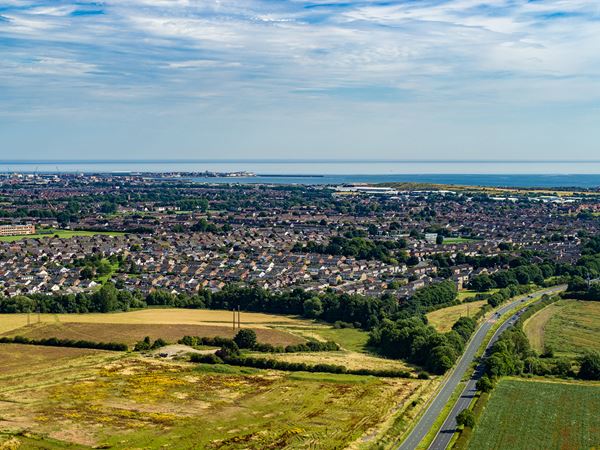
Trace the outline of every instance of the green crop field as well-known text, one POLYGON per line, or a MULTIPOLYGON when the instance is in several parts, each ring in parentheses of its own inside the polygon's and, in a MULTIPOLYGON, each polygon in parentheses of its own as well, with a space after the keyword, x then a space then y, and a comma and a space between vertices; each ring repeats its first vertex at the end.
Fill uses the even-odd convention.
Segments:
POLYGON ((507 379, 502 379, 493 392, 485 410, 474 429, 469 448, 474 450, 501 449, 521 450, 540 449, 550 450, 555 449, 589 449, 600 448, 600 384, 575 384, 507 379))
MULTIPOLYGON (((580 354, 586 350, 600 350, 600 302, 570 300, 558 301, 553 309, 555 313, 547 320, 543 328, 543 344, 552 348, 556 354, 571 355, 580 354)), ((539 313, 541 321, 545 317, 539 313)))

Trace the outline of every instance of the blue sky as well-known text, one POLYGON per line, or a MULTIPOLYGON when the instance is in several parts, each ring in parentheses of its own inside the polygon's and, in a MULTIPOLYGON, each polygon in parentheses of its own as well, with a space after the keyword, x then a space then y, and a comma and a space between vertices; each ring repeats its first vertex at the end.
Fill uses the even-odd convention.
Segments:
POLYGON ((0 4, 0 159, 44 158, 294 158, 503 159, 600 159, 600 2, 579 0, 422 0, 389 1, 217 0, 117 0, 113 1, 3 0, 0 4))

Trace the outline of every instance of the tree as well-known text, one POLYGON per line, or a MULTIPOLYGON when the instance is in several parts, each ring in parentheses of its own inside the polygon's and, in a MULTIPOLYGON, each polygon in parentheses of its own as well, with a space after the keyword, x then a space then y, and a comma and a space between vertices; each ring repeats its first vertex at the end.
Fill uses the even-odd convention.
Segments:
POLYGON ((320 316, 323 312, 323 305, 321 301, 318 297, 312 297, 308 299, 303 303, 303 310, 306 317, 312 318, 316 318, 320 316))
POLYGON ((134 347, 134 351, 145 351, 150 349, 152 345, 151 346, 151 341, 149 336, 146 336, 142 341, 138 341, 135 345, 134 347))
POLYGON ((477 390, 486 393, 488 393, 492 391, 494 387, 494 383, 493 383, 492 379, 489 378, 488 375, 483 375, 478 381, 476 385, 477 390))
POLYGON ((95 271, 93 267, 89 266, 85 266, 80 272, 80 278, 83 279, 91 279, 94 277, 95 273, 95 271))
POLYGON ((109 282, 101 287, 101 289, 93 294, 92 299, 95 309, 96 310, 104 313, 114 311, 118 308, 118 298, 117 291, 114 285, 109 282))
POLYGON ((255 331, 251 329, 241 329, 234 338, 234 342, 236 343, 239 348, 252 348, 256 346, 257 342, 257 337, 255 331))
POLYGON ((456 420, 458 426, 463 426, 467 428, 473 428, 475 425, 475 417, 472 411, 468 409, 464 409, 457 415, 456 420))
POLYGON ((494 281, 489 275, 485 274, 475 276, 470 282, 468 286, 472 289, 479 292, 485 292, 496 287, 496 283, 494 281))
POLYGON ((581 364, 580 369, 578 374, 579 378, 587 380, 600 380, 600 352, 594 351, 590 351, 581 358, 581 364))
POLYGON ((436 238, 436 244, 440 245, 443 244, 444 240, 444 236, 442 234, 438 234, 436 238))

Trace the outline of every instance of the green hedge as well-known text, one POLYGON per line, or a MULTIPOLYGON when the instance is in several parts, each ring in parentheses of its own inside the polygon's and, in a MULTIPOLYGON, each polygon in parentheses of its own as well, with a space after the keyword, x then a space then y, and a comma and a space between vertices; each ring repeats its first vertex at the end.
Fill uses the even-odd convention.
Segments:
MULTIPOLYGON (((300 344, 289 345, 285 347, 281 346, 276 346, 266 343, 258 343, 249 350, 268 353, 286 353, 309 352, 332 351, 338 351, 340 348, 337 343, 330 341, 325 342, 310 341, 300 344)), ((193 346, 203 345, 219 347, 234 342, 233 339, 218 337, 205 337, 185 336, 177 342, 184 345, 193 346)))
POLYGON ((127 351, 128 347, 127 344, 111 342, 106 343, 81 340, 60 339, 55 337, 39 339, 32 339, 21 336, 17 336, 13 337, 0 337, 0 343, 10 343, 30 345, 51 346, 58 347, 84 348, 117 351, 127 351))

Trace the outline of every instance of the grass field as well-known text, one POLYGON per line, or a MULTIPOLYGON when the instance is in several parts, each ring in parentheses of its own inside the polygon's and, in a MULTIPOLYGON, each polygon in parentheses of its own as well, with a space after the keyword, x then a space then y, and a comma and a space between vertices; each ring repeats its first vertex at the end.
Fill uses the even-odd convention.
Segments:
POLYGON ((497 449, 526 450, 532 449, 563 450, 591 449, 600 447, 600 405, 600 384, 573 384, 502 379, 493 392, 479 423, 475 426, 469 448, 475 450, 497 449))
POLYGON ((262 356, 271 359, 275 359, 290 362, 305 363, 311 365, 322 364, 320 363, 346 366, 349 369, 392 370, 411 370, 411 367, 399 360, 386 359, 362 353, 354 352, 317 352, 313 353, 307 353, 259 354, 253 356, 262 356))
POLYGON ((343 349, 355 352, 362 352, 366 351, 366 346, 369 335, 367 331, 351 328, 343 328, 337 329, 328 325, 322 325, 317 327, 313 326, 293 330, 298 333, 309 338, 315 338, 321 341, 333 341, 339 344, 343 349))
POLYGON ((456 237, 448 237, 444 238, 443 244, 458 244, 474 242, 476 240, 475 239, 456 237))
MULTIPOLYGON (((171 324, 133 324, 111 323, 85 323, 69 322, 67 323, 42 323, 11 330, 8 335, 20 335, 34 339, 54 337, 62 339, 87 340, 98 342, 117 342, 131 345, 147 336, 153 339, 161 338, 171 343, 176 342, 184 336, 224 337, 233 338, 238 331, 231 327, 208 325, 171 324)), ((305 342, 302 338, 284 331, 262 328, 257 328, 255 331, 259 342, 285 346, 305 342)))
POLYGON ((559 314, 565 305, 559 303, 554 303, 542 309, 525 321, 523 329, 526 334, 533 349, 540 353, 544 352, 545 348, 545 343, 544 339, 546 326, 548 322, 554 314, 559 314))
POLYGON ((545 346, 551 347, 557 355, 572 356, 577 355, 589 349, 600 350, 600 302, 569 300, 562 300, 545 308, 529 319, 525 325, 525 330, 534 348, 539 351, 543 350, 545 346))
MULTIPOLYGON (((408 401, 412 394, 432 381, 388 379, 342 375, 276 372, 221 366, 210 366, 168 362, 133 356, 126 356, 114 361, 77 365, 71 360, 56 360, 56 374, 47 373, 43 382, 31 384, 30 380, 0 385, 0 440, 20 441, 22 448, 69 448, 109 447, 117 449, 136 448, 274 449, 279 448, 308 448, 331 449, 344 448, 353 442, 371 439, 374 431, 408 401), (21 430, 28 430, 25 437, 18 434, 21 430)), ((23 371, 29 371, 24 360, 23 371)))
POLYGON ((452 326, 460 317, 469 315, 472 316, 480 310, 488 301, 482 300, 484 301, 469 302, 458 305, 452 306, 434 311, 427 314, 427 318, 430 324, 434 326, 439 332, 446 332, 450 330, 452 326))
POLYGON ((123 235, 125 233, 119 232, 115 232, 91 231, 69 230, 53 230, 50 232, 42 232, 29 235, 4 236, 0 236, 0 242, 13 242, 24 239, 33 239, 54 237, 58 236, 60 238, 70 238, 76 236, 112 235, 111 236, 123 235))

